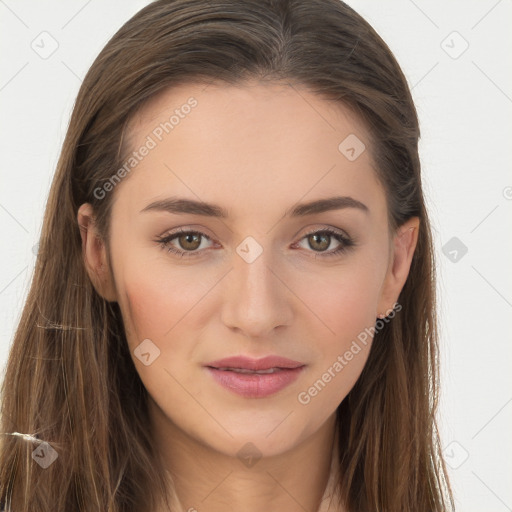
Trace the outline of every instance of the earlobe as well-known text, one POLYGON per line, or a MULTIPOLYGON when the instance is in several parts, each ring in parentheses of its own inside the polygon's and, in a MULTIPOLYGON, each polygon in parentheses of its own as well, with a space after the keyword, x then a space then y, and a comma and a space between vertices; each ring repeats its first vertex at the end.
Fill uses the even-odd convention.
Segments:
POLYGON ((105 245, 96 228, 94 214, 92 207, 89 203, 85 203, 78 209, 77 219, 82 241, 82 255, 85 267, 95 289, 106 301, 113 302, 117 300, 115 290, 108 263, 105 245))
POLYGON ((382 290, 377 312, 377 317, 386 316, 393 308, 394 304, 396 304, 401 291, 408 277, 412 260, 417 244, 420 222, 418 217, 413 217, 400 226, 397 231, 394 238, 391 260, 382 290))

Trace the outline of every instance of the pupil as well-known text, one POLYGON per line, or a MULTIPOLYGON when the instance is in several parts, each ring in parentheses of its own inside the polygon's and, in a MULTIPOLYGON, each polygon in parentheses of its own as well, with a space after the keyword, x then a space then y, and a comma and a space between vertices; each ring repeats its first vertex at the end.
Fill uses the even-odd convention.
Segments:
POLYGON ((195 244, 197 247, 197 242, 199 237, 195 234, 186 234, 188 235, 183 235, 182 239, 183 238, 185 242, 184 247, 185 248, 193 249, 198 248, 194 246, 194 240, 194 238, 196 243, 195 244), (191 247, 187 247, 187 244, 192 244, 193 246, 191 247))
POLYGON ((329 242, 326 240, 328 239, 328 235, 322 235, 314 234, 316 235, 312 235, 313 241, 314 239, 314 244, 320 243, 323 246, 318 248, 322 249, 326 249, 329 245, 329 242), (318 242, 318 239, 325 239, 323 240, 328 242, 323 244, 320 242, 318 242))

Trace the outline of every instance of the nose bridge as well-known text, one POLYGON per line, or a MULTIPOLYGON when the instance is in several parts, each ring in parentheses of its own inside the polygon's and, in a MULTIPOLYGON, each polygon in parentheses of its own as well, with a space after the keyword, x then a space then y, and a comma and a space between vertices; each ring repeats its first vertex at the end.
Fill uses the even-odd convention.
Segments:
POLYGON ((276 276, 275 263, 272 257, 270 249, 262 247, 253 237, 247 237, 237 248, 233 258, 233 268, 228 277, 223 295, 222 321, 230 328, 238 328, 248 336, 259 337, 264 337, 277 326, 289 323, 291 316, 291 306, 286 288, 276 276))

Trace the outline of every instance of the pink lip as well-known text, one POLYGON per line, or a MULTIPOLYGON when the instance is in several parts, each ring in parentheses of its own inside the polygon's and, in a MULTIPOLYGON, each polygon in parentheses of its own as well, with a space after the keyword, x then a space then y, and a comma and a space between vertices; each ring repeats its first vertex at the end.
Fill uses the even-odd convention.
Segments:
POLYGON ((269 396, 279 391, 294 382, 305 367, 303 363, 276 356, 270 356, 260 359, 254 359, 240 356, 215 361, 205 365, 208 371, 220 385, 246 398, 261 398, 269 396), (229 369, 262 370, 267 370, 273 368, 277 369, 272 373, 263 374, 251 373, 238 373, 229 369))
POLYGON ((224 387, 242 396, 249 398, 261 398, 266 397, 275 393, 289 385, 298 378, 300 372, 302 371, 303 367, 291 369, 280 369, 271 374, 255 374, 257 373, 247 374, 238 373, 228 370, 220 370, 216 368, 208 367, 206 368, 212 375, 215 380, 224 387))
POLYGON ((253 370, 264 370, 272 368, 286 368, 291 369, 300 367, 305 365, 303 363, 286 358, 274 355, 258 359, 255 359, 244 356, 235 356, 214 361, 206 364, 207 367, 222 368, 233 368, 253 370))

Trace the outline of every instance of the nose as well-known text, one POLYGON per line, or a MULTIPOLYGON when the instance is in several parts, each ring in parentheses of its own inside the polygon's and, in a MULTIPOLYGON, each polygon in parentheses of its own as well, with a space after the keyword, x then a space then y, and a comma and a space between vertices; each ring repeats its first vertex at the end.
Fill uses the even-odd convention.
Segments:
POLYGON ((235 253, 233 259, 233 267, 224 281, 222 312, 221 319, 228 328, 239 331, 247 338, 257 338, 268 339, 277 327, 291 325, 293 314, 293 294, 286 285, 286 279, 271 257, 270 250, 265 249, 254 261, 248 262, 235 253))

